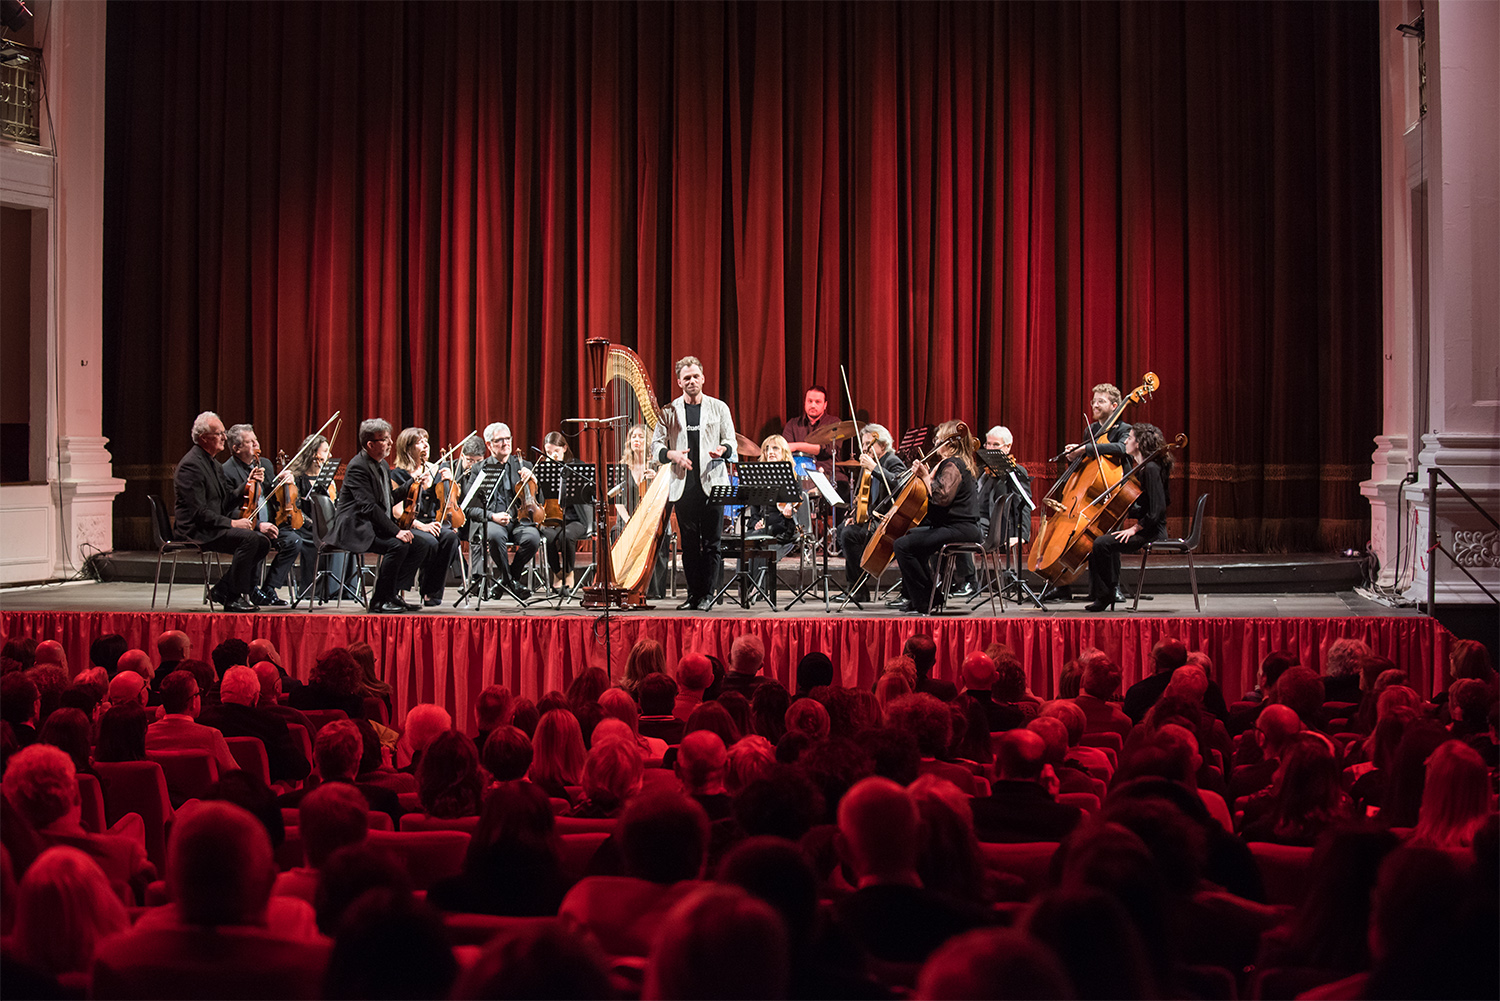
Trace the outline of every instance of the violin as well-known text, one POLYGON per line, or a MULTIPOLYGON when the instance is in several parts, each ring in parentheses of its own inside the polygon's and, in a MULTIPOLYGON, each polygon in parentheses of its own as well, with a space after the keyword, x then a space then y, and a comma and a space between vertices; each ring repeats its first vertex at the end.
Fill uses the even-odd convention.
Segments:
MULTIPOLYGON (((453 473, 450 459, 447 477, 440 479, 435 488, 439 504, 438 524, 446 523, 456 530, 462 528, 466 523, 466 517, 458 503, 459 485, 453 473)), ((451 454, 457 446, 450 446, 446 454, 451 454)))
POLYGON ((392 478, 391 483, 393 495, 402 497, 399 502, 402 506, 402 513, 396 517, 396 521, 400 529, 407 530, 412 528, 416 517, 418 500, 422 487, 422 477, 413 474, 408 486, 404 488, 392 478))
MULTIPOLYGON (((246 480, 246 498, 239 512, 239 518, 257 521, 263 501, 262 482, 254 477, 252 469, 252 476, 246 480)), ((257 447, 254 454, 253 466, 258 469, 261 456, 261 450, 257 447)))
MULTIPOLYGON (((275 522, 279 527, 283 526, 300 531, 304 526, 305 516, 300 506, 300 495, 294 478, 285 478, 283 482, 273 488, 271 494, 278 506, 275 522)), ((289 462, 284 451, 279 449, 277 457, 278 472, 284 472, 289 462)))

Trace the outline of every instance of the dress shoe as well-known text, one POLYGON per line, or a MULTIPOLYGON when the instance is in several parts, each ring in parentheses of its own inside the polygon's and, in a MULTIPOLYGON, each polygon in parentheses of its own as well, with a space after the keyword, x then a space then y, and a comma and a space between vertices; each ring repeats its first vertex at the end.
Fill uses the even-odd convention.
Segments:
POLYGON ((423 607, 420 603, 408 601, 398 596, 395 603, 400 604, 405 611, 419 611, 423 607))
POLYGON ((258 606, 251 602, 247 596, 239 596, 223 604, 225 612, 246 613, 250 613, 258 611, 258 606))
POLYGON ((950 593, 950 597, 955 598, 970 598, 974 596, 978 593, 978 589, 973 581, 969 581, 953 589, 950 593))
POLYGON ((425 607, 439 607, 443 602, 443 598, 440 596, 428 596, 423 598, 422 605, 425 607))
POLYGON ((228 591, 225 583, 221 581, 210 589, 209 594, 210 601, 214 603, 226 606, 236 599, 228 591))
POLYGON ((701 611, 712 611, 715 607, 717 603, 717 599, 713 596, 706 596, 698 601, 695 607, 701 611))
POLYGON ((288 602, 279 596, 275 590, 268 587, 260 589, 257 595, 257 603, 262 606, 281 607, 287 606, 288 602))
POLYGON ((1071 587, 1067 586, 1049 587, 1038 597, 1044 602, 1052 601, 1054 602, 1069 601, 1073 600, 1071 587))
POLYGON ((688 599, 677 606, 677 610, 697 610, 699 599, 690 596, 688 599))
POLYGON ((886 600, 885 605, 890 608, 903 609, 910 602, 904 597, 897 596, 886 600))
POLYGON ((405 603, 395 600, 386 600, 388 601, 374 602, 370 607, 370 611, 379 614, 403 614, 408 610, 405 603))
POLYGON ((1116 602, 1114 599, 1099 599, 1091 602, 1085 606, 1084 610, 1090 612, 1102 612, 1108 610, 1112 610, 1116 602))

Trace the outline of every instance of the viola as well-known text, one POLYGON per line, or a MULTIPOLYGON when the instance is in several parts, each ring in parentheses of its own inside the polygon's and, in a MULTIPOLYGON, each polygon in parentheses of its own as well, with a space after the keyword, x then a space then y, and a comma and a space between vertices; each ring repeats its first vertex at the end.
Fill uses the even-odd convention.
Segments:
MULTIPOLYGON (((280 527, 286 527, 299 531, 304 527, 305 516, 300 505, 300 496, 294 477, 278 477, 282 481, 272 489, 271 495, 277 504, 277 514, 275 523, 280 527)), ((284 473, 288 462, 284 450, 278 452, 277 461, 279 473, 284 473)))
MULTIPOLYGON (((262 482, 252 476, 246 480, 246 498, 239 512, 239 518, 257 521, 263 501, 262 482)), ((258 469, 261 455, 258 446, 254 454, 253 466, 258 469)))
POLYGON ((450 468, 449 475, 440 479, 435 488, 439 503, 438 523, 448 523, 455 530, 465 527, 466 517, 458 503, 460 487, 450 468))
POLYGON ((418 500, 422 487, 422 477, 413 474, 409 483, 404 489, 394 478, 391 482, 392 494, 401 498, 402 512, 395 518, 400 529, 407 530, 412 528, 416 517, 418 500))

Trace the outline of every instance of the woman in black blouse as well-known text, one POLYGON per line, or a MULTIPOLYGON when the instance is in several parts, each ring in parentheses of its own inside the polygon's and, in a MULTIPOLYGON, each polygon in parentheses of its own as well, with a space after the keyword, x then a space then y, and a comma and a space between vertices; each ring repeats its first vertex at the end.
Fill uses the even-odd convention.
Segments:
POLYGON ((1137 465, 1146 457, 1153 456, 1145 465, 1131 470, 1140 487, 1140 495, 1127 511, 1126 517, 1136 519, 1136 523, 1104 534, 1095 541, 1089 557, 1090 603, 1086 607, 1086 611, 1099 612, 1113 607, 1120 573, 1120 554, 1138 552, 1147 544, 1164 538, 1166 534, 1165 520, 1168 503, 1167 484, 1173 462, 1160 429, 1150 423, 1134 424, 1124 443, 1127 456, 1137 465))
POLYGON ((945 543, 982 541, 980 525, 980 500, 976 477, 975 440, 966 433, 958 435, 960 422, 951 419, 938 427, 935 440, 943 443, 938 450, 939 461, 934 470, 921 461, 913 465, 911 473, 925 480, 929 496, 927 512, 923 521, 896 540, 893 546, 894 556, 901 570, 905 612, 931 613, 928 603, 932 590, 932 561, 945 543))

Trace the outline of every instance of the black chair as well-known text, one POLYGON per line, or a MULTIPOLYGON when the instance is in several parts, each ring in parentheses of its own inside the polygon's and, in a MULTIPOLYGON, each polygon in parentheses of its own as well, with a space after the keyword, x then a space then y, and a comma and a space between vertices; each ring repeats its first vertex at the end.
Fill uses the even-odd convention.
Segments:
POLYGON ((153 539, 158 551, 151 608, 154 609, 159 584, 160 572, 164 556, 169 554, 173 556, 169 585, 164 607, 169 607, 179 554, 186 552, 195 553, 199 558, 204 572, 204 603, 211 604, 210 587, 212 583, 208 556, 213 555, 213 567, 219 567, 219 555, 194 542, 174 539, 172 526, 163 501, 159 495, 147 495, 152 511, 152 527, 153 539))
POLYGON ((999 612, 1005 611, 1003 588, 998 569, 991 558, 992 554, 983 543, 956 542, 944 544, 939 551, 937 567, 929 597, 929 607, 933 607, 939 592, 946 597, 951 589, 951 580, 959 559, 966 554, 972 556, 976 564, 978 590, 980 595, 988 594, 992 613, 995 614, 995 598, 999 597, 999 612))
POLYGON ((1132 612, 1137 611, 1142 591, 1147 558, 1152 552, 1163 551, 1178 553, 1186 555, 1189 569, 1189 577, 1196 610, 1201 611, 1194 564, 1192 555, 1201 543, 1203 520, 1208 494, 1204 493, 1199 496, 1195 512, 1187 538, 1163 539, 1145 545, 1141 551, 1141 560, 1132 612))
POLYGON ((340 606, 346 593, 359 604, 368 607, 365 587, 363 553, 353 553, 327 542, 326 538, 331 528, 324 504, 312 503, 310 521, 316 550, 315 571, 311 583, 297 595, 293 603, 293 609, 305 598, 310 613, 315 605, 319 583, 326 580, 332 582, 336 604, 340 606), (327 568, 325 560, 329 557, 344 553, 349 559, 346 568, 352 563, 354 574, 341 574, 327 568), (351 575, 358 581, 358 593, 349 593, 351 575))

